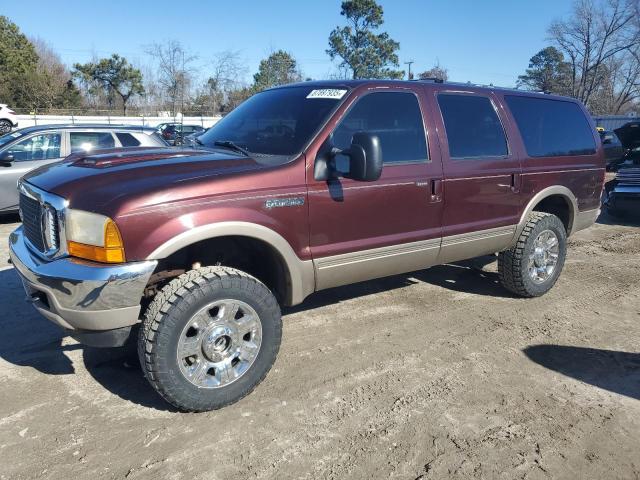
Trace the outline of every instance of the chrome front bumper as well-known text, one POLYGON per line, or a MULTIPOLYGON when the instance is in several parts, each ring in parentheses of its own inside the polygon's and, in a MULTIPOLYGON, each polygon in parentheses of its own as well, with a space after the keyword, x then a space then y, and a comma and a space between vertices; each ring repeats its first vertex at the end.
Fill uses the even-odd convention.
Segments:
POLYGON ((108 265, 85 261, 68 257, 49 261, 45 261, 31 251, 27 245, 23 232, 24 228, 20 227, 10 234, 9 243, 10 258, 23 283, 28 299, 43 316, 62 327, 71 330, 110 330, 129 326, 139 322, 140 304, 144 289, 157 263, 153 261, 108 265))

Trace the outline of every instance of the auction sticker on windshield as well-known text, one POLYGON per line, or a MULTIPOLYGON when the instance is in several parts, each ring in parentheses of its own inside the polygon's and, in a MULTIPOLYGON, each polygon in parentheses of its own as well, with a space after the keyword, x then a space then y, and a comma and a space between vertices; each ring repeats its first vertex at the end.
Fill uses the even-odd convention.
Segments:
POLYGON ((319 99, 317 98, 324 99, 341 99, 347 91, 346 89, 317 89, 311 91, 307 96, 308 99, 314 98, 319 99))

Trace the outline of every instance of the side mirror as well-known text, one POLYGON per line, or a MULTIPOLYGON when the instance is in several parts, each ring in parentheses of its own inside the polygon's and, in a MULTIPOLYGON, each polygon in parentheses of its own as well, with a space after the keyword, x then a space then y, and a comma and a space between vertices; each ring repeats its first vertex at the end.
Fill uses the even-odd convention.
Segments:
POLYGON ((338 155, 344 155, 349 157, 349 172, 343 174, 344 177, 359 181, 374 181, 380 178, 382 171, 383 160, 379 137, 366 132, 358 132, 353 135, 351 146, 347 149, 343 150, 331 146, 330 140, 327 141, 324 149, 324 153, 317 157, 314 167, 314 179, 320 181, 326 181, 339 176, 335 163, 335 157, 338 155))
POLYGON ((0 163, 4 165, 5 166, 9 166, 13 163, 15 159, 14 155, 8 153, 4 153, 0 158, 0 163))
POLYGON ((383 161, 382 150, 380 144, 379 136, 364 132, 359 132, 354 134, 350 148, 342 152, 344 154, 350 157, 350 168, 349 173, 345 176, 354 180, 363 181, 375 181, 379 179, 382 173, 383 161))
POLYGON ((602 143, 606 145, 607 144, 612 144, 613 142, 613 137, 610 135, 605 135, 602 141, 602 143))

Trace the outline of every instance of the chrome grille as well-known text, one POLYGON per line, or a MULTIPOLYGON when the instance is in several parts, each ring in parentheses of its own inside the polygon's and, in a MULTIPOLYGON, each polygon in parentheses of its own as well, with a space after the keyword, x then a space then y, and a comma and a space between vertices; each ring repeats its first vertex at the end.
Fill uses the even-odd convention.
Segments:
POLYGON ((39 201, 29 197, 21 192, 19 205, 25 234, 26 237, 33 246, 41 252, 45 253, 45 247, 42 228, 42 207, 39 201))
POLYGON ((32 249, 48 258, 54 258, 67 253, 61 247, 66 244, 63 225, 63 219, 66 201, 62 198, 39 189, 21 180, 18 184, 20 195, 19 205, 23 224, 23 232, 32 249))
POLYGON ((621 168, 616 175, 616 179, 619 183, 635 185, 640 185, 640 168, 621 168))

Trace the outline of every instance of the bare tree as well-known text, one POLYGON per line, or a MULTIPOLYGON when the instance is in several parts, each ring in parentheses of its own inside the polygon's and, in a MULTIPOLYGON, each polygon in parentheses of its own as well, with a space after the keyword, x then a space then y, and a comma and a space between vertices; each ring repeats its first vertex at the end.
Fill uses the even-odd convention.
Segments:
POLYGON ((73 83, 71 74, 58 55, 45 41, 39 38, 30 38, 29 40, 33 46, 38 57, 36 69, 32 72, 25 75, 23 88, 31 103, 41 109, 77 107, 82 101, 80 93, 73 83))
POLYGON ((228 102, 230 92, 240 89, 245 86, 243 79, 248 69, 241 59, 239 51, 227 50, 215 54, 211 64, 211 73, 206 82, 206 86, 212 113, 216 114, 221 111, 224 104, 228 102))
POLYGON ((146 50, 148 54, 154 58, 157 63, 157 80, 158 84, 166 96, 172 114, 176 114, 179 106, 183 108, 183 103, 189 99, 189 89, 196 72, 193 64, 197 57, 188 53, 179 41, 175 40, 170 40, 162 44, 158 43, 150 45, 146 50))
MULTIPOLYGON (((549 29, 550 38, 564 54, 571 68, 569 83, 571 95, 590 105, 605 83, 612 81, 607 77, 611 72, 611 66, 616 64, 616 71, 634 56, 628 54, 637 50, 640 43, 640 29, 638 25, 638 0, 577 0, 573 9, 572 16, 567 20, 553 22, 549 29)), ((632 74, 634 69, 623 67, 622 70, 632 74)), ((636 83, 635 79, 630 83, 636 83)))
POLYGON ((423 72, 419 74, 419 79, 435 79, 443 81, 447 81, 449 77, 448 76, 448 69, 444 67, 437 61, 435 65, 430 69, 423 72))

